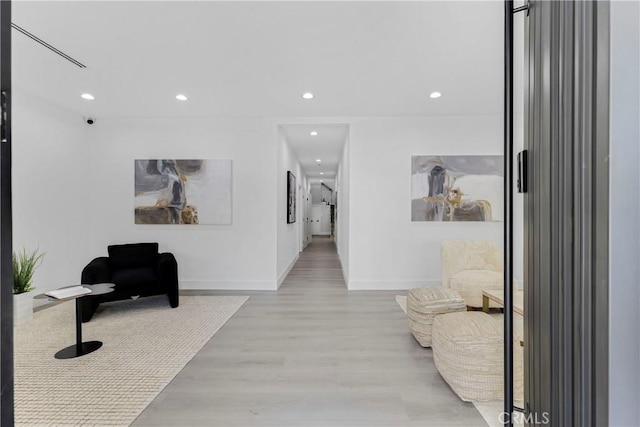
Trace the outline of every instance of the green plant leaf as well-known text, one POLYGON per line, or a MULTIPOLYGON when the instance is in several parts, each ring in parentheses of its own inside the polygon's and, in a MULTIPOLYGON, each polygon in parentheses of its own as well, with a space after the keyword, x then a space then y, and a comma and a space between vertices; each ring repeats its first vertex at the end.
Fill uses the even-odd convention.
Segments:
POLYGON ((12 253, 13 275, 13 294, 19 294, 28 292, 34 289, 32 282, 33 276, 36 269, 41 263, 45 254, 41 252, 37 249, 31 252, 27 252, 23 247, 22 251, 12 253))

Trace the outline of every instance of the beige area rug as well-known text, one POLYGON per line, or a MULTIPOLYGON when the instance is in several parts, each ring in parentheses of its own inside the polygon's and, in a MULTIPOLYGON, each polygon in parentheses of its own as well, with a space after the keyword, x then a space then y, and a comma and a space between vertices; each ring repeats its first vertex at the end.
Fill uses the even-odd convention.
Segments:
POLYGON ((29 426, 64 425, 126 426, 131 424, 155 397, 249 298, 245 296, 181 296, 179 308, 171 309, 165 295, 101 305, 90 323, 83 324, 83 341, 98 340, 103 342, 103 347, 90 354, 75 359, 59 360, 54 358, 54 354, 61 349, 75 343, 75 304, 72 300, 35 313, 33 321, 16 327, 14 332, 15 360, 15 425, 29 426))
POLYGON ((406 315, 407 313, 407 296, 397 295, 395 296, 396 300, 396 301, 404 312, 406 315))
MULTIPOLYGON (((490 427, 494 427, 503 426, 501 414, 503 413, 503 401, 495 401, 491 402, 472 402, 490 427)), ((396 301, 406 315, 407 313, 407 296, 395 295, 396 301)), ((518 426, 522 426, 522 418, 518 414, 514 416, 514 421, 513 425, 518 426)), ((514 402, 516 406, 522 407, 523 402, 514 402)))

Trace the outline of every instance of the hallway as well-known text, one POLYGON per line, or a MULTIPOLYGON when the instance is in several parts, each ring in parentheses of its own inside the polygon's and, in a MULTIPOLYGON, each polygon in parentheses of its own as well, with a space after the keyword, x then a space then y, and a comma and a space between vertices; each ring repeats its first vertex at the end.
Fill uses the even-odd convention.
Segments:
POLYGON ((313 240, 300 255, 298 260, 282 284, 278 292, 301 290, 305 289, 311 292, 324 292, 328 290, 346 290, 346 285, 344 281, 343 275, 339 259, 333 239, 329 236, 313 236, 313 240))
MULTIPOLYGON (((140 416, 133 425, 140 426, 357 426, 481 426, 486 424, 472 404, 460 401, 438 374, 433 363, 431 350, 421 348, 409 333, 405 316, 395 300, 396 291, 347 291, 334 244, 328 237, 314 237, 313 242, 304 251, 278 292, 250 292, 251 298, 203 348, 140 416)), ((218 295, 232 293, 214 292, 218 295)))

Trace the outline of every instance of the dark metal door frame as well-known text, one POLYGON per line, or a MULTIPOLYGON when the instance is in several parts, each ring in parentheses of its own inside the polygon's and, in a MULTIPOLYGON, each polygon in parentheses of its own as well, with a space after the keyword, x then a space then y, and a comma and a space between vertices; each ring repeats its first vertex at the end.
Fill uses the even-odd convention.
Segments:
POLYGON ((11 171, 11 1, 3 0, 0 3, 0 111, 1 118, 0 127, 1 132, 0 143, 0 344, 0 426, 13 426, 14 420, 13 342, 13 288, 12 265, 12 216, 11 171))
POLYGON ((512 425, 513 399, 513 37, 513 0, 505 0, 504 5, 504 154, 504 226, 503 235, 504 241, 503 245, 504 267, 504 326, 503 330, 504 336, 504 408, 503 412, 505 425, 512 425))
MULTIPOLYGON (((515 8, 512 0, 504 0, 504 112, 503 116, 504 124, 504 227, 503 231, 504 271, 504 326, 503 330, 504 352, 504 397, 503 420, 505 425, 513 425, 513 410, 522 411, 522 408, 514 407, 513 354, 514 349, 513 328, 513 280, 514 276, 513 257, 514 248, 513 241, 513 227, 514 167, 513 162, 514 156, 513 131, 514 75, 514 14, 525 11, 528 16, 529 1, 523 6, 515 8)), ((522 189, 526 187, 526 179, 523 183, 522 189)))

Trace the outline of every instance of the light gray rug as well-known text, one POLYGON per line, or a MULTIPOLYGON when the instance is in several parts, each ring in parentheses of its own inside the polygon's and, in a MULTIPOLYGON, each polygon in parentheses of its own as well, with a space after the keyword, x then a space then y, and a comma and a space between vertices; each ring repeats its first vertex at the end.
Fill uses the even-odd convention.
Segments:
POLYGON ((59 360, 53 357, 57 351, 75 342, 75 303, 71 301, 34 313, 34 321, 16 327, 14 332, 15 360, 15 424, 24 426, 67 425, 125 426, 131 423, 204 345, 249 298, 244 296, 181 296, 179 308, 171 309, 165 295, 101 305, 92 321, 83 325, 83 341, 98 340, 103 342, 103 347, 93 353, 75 359, 59 360))

